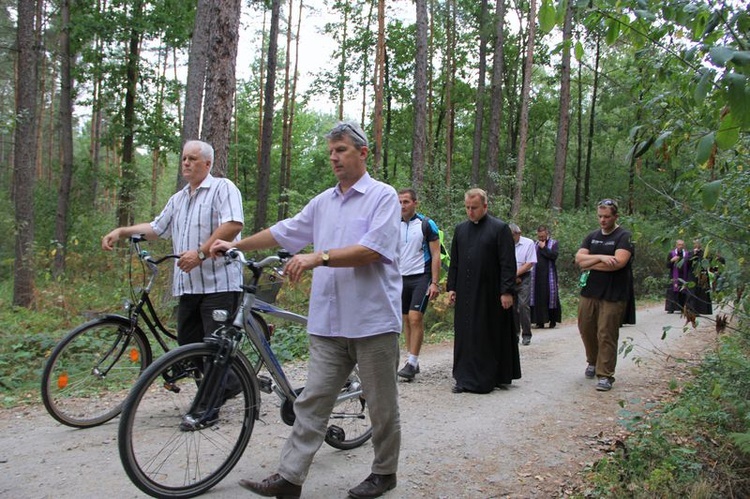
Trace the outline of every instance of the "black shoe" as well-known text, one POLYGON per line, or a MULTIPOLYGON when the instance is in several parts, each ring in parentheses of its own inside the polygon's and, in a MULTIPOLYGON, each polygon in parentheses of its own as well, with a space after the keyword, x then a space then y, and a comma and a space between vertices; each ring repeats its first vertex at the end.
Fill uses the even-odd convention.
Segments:
POLYGON ((530 345, 531 341, 531 337, 525 336, 524 336, 522 340, 522 345, 530 345))
POLYGON ((386 492, 396 487, 397 483, 396 474, 382 475, 372 473, 361 483, 348 491, 350 497, 357 499, 372 498, 380 497, 382 495, 386 492))
POLYGON ((549 328, 550 327, 551 328, 555 328, 556 326, 556 322, 551 320, 549 328))
POLYGON ((222 402, 221 400, 221 405, 223 405, 226 401, 231 399, 242 393, 242 388, 243 387, 239 386, 238 387, 231 389, 225 389, 223 395, 222 402))
POLYGON ((400 370, 396 373, 401 377, 409 381, 413 380, 419 372, 419 366, 413 366, 410 362, 406 362, 405 366, 400 370))
POLYGON ((219 408, 212 409, 207 415, 202 411, 192 414, 188 414, 184 415, 178 429, 182 431, 196 431, 213 426, 219 421, 219 408))
POLYGON ((455 394, 463 393, 467 390, 456 383, 451 389, 451 392, 455 394))
POLYGON ((276 473, 259 482, 255 482, 243 479, 238 482, 242 487, 262 496, 288 499, 299 498, 301 494, 301 485, 296 485, 284 479, 280 474, 276 473))
POLYGON ((545 326, 544 323, 537 323, 536 326, 539 329, 544 329, 545 326))

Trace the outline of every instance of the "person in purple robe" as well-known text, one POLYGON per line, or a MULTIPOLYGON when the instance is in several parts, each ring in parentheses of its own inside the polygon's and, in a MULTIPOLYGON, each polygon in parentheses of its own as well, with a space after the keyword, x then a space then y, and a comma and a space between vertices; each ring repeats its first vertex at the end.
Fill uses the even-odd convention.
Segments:
POLYGON ((536 244, 537 262, 531 271, 531 280, 533 287, 530 300, 532 321, 539 328, 543 328, 548 323, 552 329, 561 321, 561 306, 559 296, 558 277, 556 263, 558 256, 558 241, 550 237, 548 226, 540 225, 537 230, 537 240, 536 244))
POLYGON ((675 248, 670 251, 667 260, 667 267, 669 271, 670 282, 666 293, 665 310, 670 314, 676 311, 682 311, 686 303, 688 294, 686 284, 692 277, 690 259, 691 255, 690 251, 685 250, 685 244, 683 240, 677 239, 675 248))

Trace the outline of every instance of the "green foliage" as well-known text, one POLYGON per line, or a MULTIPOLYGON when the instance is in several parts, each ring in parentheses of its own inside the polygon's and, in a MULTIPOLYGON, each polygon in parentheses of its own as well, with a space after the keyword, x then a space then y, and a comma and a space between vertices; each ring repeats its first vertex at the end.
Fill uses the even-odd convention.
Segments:
POLYGON ((680 387, 673 379, 670 389, 681 394, 674 401, 652 407, 644 413, 621 412, 622 422, 630 435, 615 452, 597 462, 589 471, 587 481, 590 486, 586 497, 701 497, 746 496, 750 491, 750 479, 743 471, 750 463, 750 450, 748 437, 750 429, 750 339, 743 323, 740 329, 734 329, 721 338, 718 350, 708 354, 693 380, 680 387), (705 495, 693 495, 700 489, 705 495))

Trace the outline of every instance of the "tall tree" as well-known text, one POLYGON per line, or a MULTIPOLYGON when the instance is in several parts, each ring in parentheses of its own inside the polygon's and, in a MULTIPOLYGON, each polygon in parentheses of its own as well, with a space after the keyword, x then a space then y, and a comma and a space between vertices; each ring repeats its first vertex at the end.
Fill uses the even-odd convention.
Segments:
POLYGON ((280 8, 281 0, 272 0, 272 4, 269 39, 267 57, 265 94, 262 127, 261 155, 258 167, 257 200, 253 229, 256 233, 266 227, 269 195, 270 189, 270 169, 273 127, 275 87, 277 60, 280 8))
POLYGON ((134 223, 134 207, 135 193, 137 181, 135 159, 135 147, 136 99, 139 70, 140 50, 143 31, 143 0, 135 0, 131 5, 132 10, 131 19, 131 28, 129 32, 128 49, 126 59, 126 73, 125 104, 123 114, 123 135, 121 181, 117 209, 117 220, 118 226, 128 226, 134 223))
POLYGON ((291 104, 290 100, 291 84, 290 78, 291 60, 291 52, 293 12, 293 0, 289 0, 288 5, 287 27, 286 34, 286 51, 284 63, 284 90, 282 104, 282 139, 281 154, 279 166, 279 190, 277 219, 282 220, 288 209, 288 197, 289 179, 286 174, 286 168, 288 161, 288 156, 291 150, 290 147, 291 136, 290 131, 290 110, 291 104))
POLYGON ((596 43, 595 58, 593 72, 594 77, 592 87, 591 107, 589 114, 589 122, 587 138, 584 180, 584 189, 582 203, 585 207, 589 201, 592 154, 595 125, 596 107, 599 88, 599 80, 600 74, 599 70, 601 50, 601 36, 599 32, 595 32, 595 36, 596 43))
POLYGON ((241 0, 213 0, 213 11, 209 47, 209 52, 205 99, 203 111, 203 129, 201 135, 204 140, 212 144, 215 154, 212 174, 216 176, 226 176, 229 149, 236 82, 235 72, 239 37, 239 24, 241 5, 241 0))
POLYGON ((480 169, 483 129, 484 117, 486 66, 486 58, 488 31, 487 27, 488 9, 488 0, 481 0, 481 4, 479 18, 479 54, 478 77, 476 95, 473 142, 471 180, 471 185, 478 185, 480 178, 480 169))
POLYGON ((420 190, 423 182, 426 150, 427 93, 428 89, 427 72, 427 55, 428 27, 427 0, 416 0, 416 46, 414 80, 414 113, 411 164, 411 172, 412 184, 415 189, 420 190))
POLYGON ((55 224, 55 238, 57 242, 57 249, 54 260, 54 274, 57 278, 65 272, 65 259, 67 252, 68 218, 73 172, 73 124, 72 69, 73 54, 71 52, 70 32, 71 28, 71 0, 63 0, 60 7, 61 21, 60 44, 60 106, 59 110, 60 124, 60 135, 62 155, 62 165, 55 224))
POLYGON ((559 111, 554 164, 553 183, 550 201, 550 208, 559 212, 562 208, 569 133, 570 117, 571 51, 573 7, 573 0, 564 0, 564 16, 561 64, 559 100, 559 111))
POLYGON ((490 120, 488 134, 487 163, 487 191, 493 197, 497 192, 497 181, 499 170, 499 152, 500 126, 502 121, 503 101, 503 86, 504 72, 503 61, 504 55, 503 48, 505 41, 504 33, 505 11, 505 0, 496 0, 495 21, 495 36, 491 85, 491 99, 490 120))
POLYGON ((34 289, 33 248, 35 231, 34 216, 34 199, 36 148, 35 143, 37 120, 37 66, 38 52, 35 46, 35 0, 18 0, 17 13, 17 33, 16 37, 17 55, 16 102, 14 144, 14 172, 13 181, 15 212, 15 228, 16 232, 14 274, 13 305, 29 307, 33 304, 34 289))
MULTIPOLYGON (((203 107, 203 99, 206 81, 207 64, 210 40, 209 35, 211 25, 212 7, 213 0, 197 0, 196 12, 188 60, 188 67, 185 96, 181 137, 181 147, 186 141, 200 138, 200 125, 203 107)), ((181 173, 181 168, 177 168, 177 190, 181 189, 186 183, 181 173)))
POLYGON ((521 96, 521 107, 519 125, 519 140, 515 179, 511 212, 511 218, 515 218, 520 211, 522 199, 522 191, 528 138, 529 122, 529 109, 531 80, 533 67, 534 45, 536 33, 536 0, 530 0, 528 19, 528 28, 526 48, 524 60, 521 96))
POLYGON ((384 79, 386 52, 385 21, 385 0, 378 0, 378 29, 376 59, 375 82, 375 101, 373 127, 374 153, 373 158, 373 171, 376 176, 381 173, 383 153, 382 149, 383 141, 383 112, 384 90, 384 79))

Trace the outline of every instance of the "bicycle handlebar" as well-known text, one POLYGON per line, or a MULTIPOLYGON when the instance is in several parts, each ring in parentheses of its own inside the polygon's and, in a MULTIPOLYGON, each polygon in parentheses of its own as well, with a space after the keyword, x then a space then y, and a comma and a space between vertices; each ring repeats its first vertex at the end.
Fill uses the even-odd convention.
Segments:
POLYGON ((140 247, 140 243, 147 240, 144 234, 134 234, 129 237, 131 243, 135 248, 139 258, 149 264, 158 265, 169 259, 180 259, 179 255, 171 254, 166 255, 158 259, 154 259, 147 250, 142 250, 140 247))

